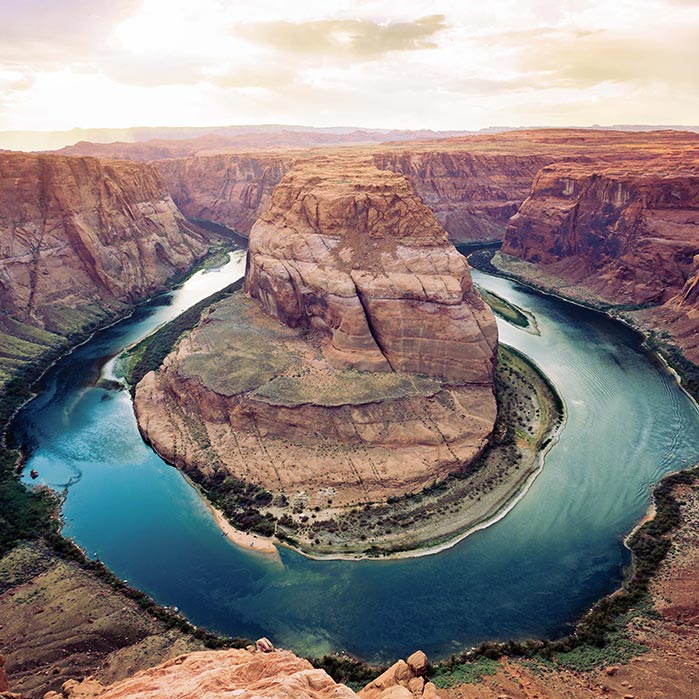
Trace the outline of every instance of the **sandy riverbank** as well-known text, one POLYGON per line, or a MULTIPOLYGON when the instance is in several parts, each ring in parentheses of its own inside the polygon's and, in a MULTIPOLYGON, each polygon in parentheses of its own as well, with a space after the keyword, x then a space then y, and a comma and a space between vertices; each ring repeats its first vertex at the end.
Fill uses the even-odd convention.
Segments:
POLYGON ((278 556, 278 550, 274 543, 271 539, 238 530, 231 525, 221 511, 210 505, 215 520, 222 533, 233 543, 238 546, 252 552, 267 555, 278 556))

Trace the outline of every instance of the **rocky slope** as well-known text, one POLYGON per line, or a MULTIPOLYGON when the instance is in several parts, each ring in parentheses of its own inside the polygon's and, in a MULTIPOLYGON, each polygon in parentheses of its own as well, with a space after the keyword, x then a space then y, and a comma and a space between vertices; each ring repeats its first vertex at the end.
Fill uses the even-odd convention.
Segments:
POLYGON ((180 656, 158 666, 139 673, 128 679, 106 687, 92 677, 80 682, 70 681, 65 683, 61 693, 49 692, 44 699, 188 699, 193 696, 202 699, 223 699, 227 697, 247 699, 353 699, 439 699, 435 685, 423 679, 427 666, 427 658, 420 650, 413 654, 406 661, 400 660, 361 691, 358 695, 346 686, 335 683, 325 671, 313 668, 311 664, 288 651, 274 649, 267 639, 260 639, 255 646, 240 650, 200 652, 180 656))
POLYGON ((35 358, 67 336, 74 336, 163 287, 167 280, 187 269, 198 258, 206 254, 208 247, 202 233, 192 229, 174 204, 161 177, 153 167, 139 163, 102 161, 92 158, 8 153, 0 155, 0 331, 4 340, 0 373, 9 372, 26 360, 35 358))
POLYGON ((692 360, 699 361, 695 334, 699 324, 696 288, 699 254, 699 145, 695 150, 645 161, 559 163, 545 167, 536 178, 529 196, 509 223, 502 253, 533 264, 530 271, 523 270, 525 274, 568 295, 585 300, 602 301, 627 311, 638 311, 639 318, 674 337, 692 360))
POLYGON ((135 405, 141 429, 165 458, 199 473, 199 479, 215 478, 219 469, 281 495, 296 518, 308 507, 337 509, 416 491, 470 462, 484 447, 492 431, 496 410, 492 384, 497 335, 493 315, 473 288, 466 264, 402 175, 378 170, 369 162, 354 159, 350 162, 316 160, 289 171, 275 191, 269 212, 258 221, 251 232, 246 287, 253 300, 238 294, 214 306, 195 330, 183 340, 156 374, 148 374, 137 387, 135 405))
POLYGON ((114 590, 112 586, 73 562, 61 559, 48 548, 36 543, 26 543, 18 546, 0 560, 0 654, 0 698, 3 690, 3 654, 9 687, 27 699, 39 699, 47 691, 59 688, 67 680, 93 675, 108 684, 178 655, 203 648, 202 642, 148 614, 133 600, 114 590))

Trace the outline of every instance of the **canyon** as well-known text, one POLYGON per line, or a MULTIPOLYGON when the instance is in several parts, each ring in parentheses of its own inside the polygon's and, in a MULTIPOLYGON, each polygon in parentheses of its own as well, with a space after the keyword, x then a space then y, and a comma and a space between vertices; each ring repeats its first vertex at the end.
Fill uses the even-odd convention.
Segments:
POLYGON ((699 145, 683 152, 618 162, 558 163, 544 167, 534 181, 530 194, 510 221, 500 255, 496 259, 496 265, 567 297, 616 311, 648 334, 653 333, 679 347, 686 358, 695 363, 699 363, 699 310, 696 291, 699 252, 699 145))
POLYGON ((135 407, 141 429, 160 454, 183 469, 215 479, 217 470, 271 492, 275 500, 289 503, 282 514, 298 519, 308 508, 332 517, 345 508, 411 494, 457 470, 463 469, 482 452, 490 437, 497 414, 492 382, 497 335, 493 314, 474 289, 466 263, 402 175, 374 168, 373 163, 353 160, 314 159, 290 169, 275 189, 269 210, 257 220, 250 233, 245 289, 208 309, 199 325, 179 343, 158 372, 147 374, 136 388, 135 407))
POLYGON ((85 333, 126 312, 130 307, 157 291, 208 252, 211 235, 192 226, 176 207, 159 173, 151 166, 140 163, 47 155, 0 153, 0 338, 3 346, 0 355, 0 378, 5 384, 15 372, 55 355, 85 333))
MULTIPOLYGON (((40 363, 87 331, 116 317, 161 287, 207 253, 212 236, 184 217, 215 222, 250 236, 249 295, 215 305, 156 373, 147 376, 137 390, 136 403, 148 439, 173 463, 232 474, 278 493, 296 493, 290 502, 306 512, 329 501, 337 508, 417 490, 479 454, 496 420, 491 368, 496 344, 492 316, 473 291, 468 271, 447 243, 506 239, 494 263, 508 273, 567 297, 621 314, 647 333, 656 332, 693 363, 699 362, 699 236, 699 148, 696 134, 666 132, 655 134, 544 130, 422 142, 318 149, 308 152, 293 147, 250 151, 249 145, 212 143, 191 151, 126 144, 102 147, 99 154, 149 162, 110 161, 84 156, 0 154, 0 204, 1 378, 6 382, 24 366, 40 363), (439 340, 454 348, 437 357, 430 341, 457 324, 469 331, 439 340), (346 376, 364 382, 354 402, 348 402, 346 376), (411 329, 427 319, 431 332, 415 338, 411 329), (399 243, 385 246, 387 228, 399 231, 399 243), (230 438, 230 425, 242 426, 242 442, 230 438), (257 358, 263 345, 271 356, 261 367, 257 358), (392 410, 376 408, 378 392, 392 410), (412 319, 409 327, 395 321, 404 313, 412 319), (334 474, 339 452, 348 459, 334 474), (198 412, 181 409, 186 402, 197 404, 198 412), (407 458, 417 442, 420 453, 407 458), (281 474, 272 464, 288 465, 281 474), (221 356, 206 356, 216 346, 221 356)), ((685 528, 652 594, 663 618, 644 621, 632 631, 651 653, 609 672, 558 672, 544 679, 528 665, 505 662, 492 680, 445 690, 452 697, 541 696, 648 696, 674 686, 678 696, 691 696, 696 676, 696 599, 686 581, 696 575, 691 529, 685 528)), ((145 624, 134 642, 153 643, 158 652, 131 662, 129 654, 109 681, 200 646, 145 624)), ((86 653, 57 678, 88 674, 97 662, 86 653)), ((681 491, 685 521, 696 515, 695 489, 681 491)), ((47 681, 28 664, 22 681, 35 692, 47 681)), ((84 642, 91 652, 103 641, 90 637, 84 642)), ((312 671, 297 658, 294 672, 312 671)), ((321 683, 318 696, 336 689, 321 683)), ((103 620, 87 618, 84 629, 103 620)), ((54 672, 49 662, 39 672, 54 672)))

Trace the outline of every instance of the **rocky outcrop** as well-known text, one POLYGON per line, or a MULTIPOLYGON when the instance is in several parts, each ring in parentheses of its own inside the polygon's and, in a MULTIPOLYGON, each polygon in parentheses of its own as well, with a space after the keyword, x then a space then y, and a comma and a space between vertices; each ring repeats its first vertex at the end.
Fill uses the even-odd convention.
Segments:
POLYGON ((479 153, 476 145, 475 152, 454 149, 428 152, 421 151, 385 152, 373 155, 377 168, 394 171, 405 175, 422 201, 433 211, 438 222, 448 232, 451 242, 497 241, 503 239, 509 218, 514 214, 529 192, 533 180, 537 172, 552 161, 553 155, 525 153, 519 154, 479 153))
MULTIPOLYGON (((498 332, 491 312, 473 288, 467 264, 401 175, 376 169, 370 162, 354 158, 346 161, 320 159, 294 167, 275 190, 270 210, 257 221, 250 235, 246 289, 251 298, 236 294, 210 308, 198 327, 180 342, 157 373, 147 374, 136 389, 135 404, 141 430, 164 457, 206 483, 228 474, 276 493, 289 509, 280 511, 298 520, 308 506, 332 517, 359 503, 380 502, 418 490, 466 466, 483 450, 492 432, 496 411, 492 382, 498 332)), ((279 499, 270 508, 280 517, 279 499)))
POLYGON ((439 699, 436 686, 425 678, 425 674, 428 668, 427 656, 421 651, 416 651, 406 661, 400 660, 361 690, 358 696, 362 699, 439 699))
POLYGON ((2 313, 61 334, 83 315, 100 314, 105 308, 119 308, 143 298, 158 289, 172 276, 183 271, 208 250, 201 233, 192 230, 174 204, 162 180, 152 166, 128 162, 107 162, 94 159, 28 154, 2 154, 0 158, 0 284, 2 313))
POLYGON ((491 383, 497 332, 489 309, 473 288, 466 260, 454 248, 428 208, 414 194, 405 178, 364 164, 333 161, 303 163, 288 173, 274 192, 270 210, 259 219, 251 231, 245 289, 266 311, 288 326, 312 328, 326 338, 325 355, 333 366, 375 371, 402 371, 436 376, 457 383, 491 383))
POLYGON ((674 337, 694 361, 698 361, 696 331, 699 327, 699 310, 696 305, 699 251, 699 151, 646 160, 642 159, 611 164, 597 162, 553 164, 544 168, 534 182, 531 193, 510 223, 502 250, 506 254, 534 264, 537 272, 550 276, 549 283, 564 293, 584 300, 601 301, 629 312, 636 311, 654 327, 674 337))
POLYGON ((92 677, 81 682, 69 681, 64 684, 61 692, 48 692, 44 699, 191 699, 223 699, 229 697, 244 699, 356 699, 430 699, 439 699, 435 685, 423 678, 428 662, 423 652, 417 651, 406 662, 401 660, 362 690, 358 695, 344 685, 335 683, 325 671, 316 669, 308 662, 287 651, 271 648, 262 652, 251 647, 245 650, 205 651, 181 656, 106 687, 92 677))
POLYGON ((259 154, 254 155, 230 154, 157 161, 155 164, 165 180, 175 202, 184 214, 193 219, 211 221, 247 235, 260 213, 267 208, 272 192, 288 167, 288 158, 283 156, 259 154))
POLYGON ((225 651, 203 651, 181 656, 122 681, 106 687, 90 677, 82 682, 70 681, 64 684, 62 693, 49 692, 44 699, 166 699, 221 699, 232 697, 243 699, 351 699, 357 695, 344 685, 337 685, 325 671, 313 668, 311 664, 288 651, 257 652, 252 650, 229 650, 225 651))

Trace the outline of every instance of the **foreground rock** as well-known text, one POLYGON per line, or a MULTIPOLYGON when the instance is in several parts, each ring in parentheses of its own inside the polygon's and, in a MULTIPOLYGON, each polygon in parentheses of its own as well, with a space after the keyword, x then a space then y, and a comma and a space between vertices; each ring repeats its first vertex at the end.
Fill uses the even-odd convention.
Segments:
POLYGON ((544 168, 534 182, 531 193, 510 223, 502 252, 532 264, 530 270, 521 268, 525 275, 568 296, 587 301, 600 301, 636 316, 637 321, 672 336, 694 362, 699 361, 699 349, 696 331, 699 327, 696 286, 699 265, 699 146, 676 154, 648 159, 628 160, 613 164, 596 162, 555 164, 544 168))
POLYGON ((167 699, 223 699, 228 696, 246 699, 350 699, 358 697, 362 699, 439 699, 433 684, 424 681, 423 675, 426 665, 417 667, 410 660, 425 658, 419 651, 406 661, 401 660, 363 690, 358 695, 344 685, 335 683, 325 671, 313 668, 311 664, 288 651, 271 649, 265 652, 250 650, 236 650, 201 652, 181 656, 110 686, 104 686, 92 677, 80 682, 70 681, 64 684, 62 693, 48 692, 43 699, 167 699))
POLYGON ((133 677, 107 687, 90 678, 80 683, 70 682, 64 685, 62 694, 48 693, 44 699, 184 699, 222 699, 227 696, 242 699, 349 699, 357 696, 348 688, 337 684, 322 670, 315 669, 308 661, 299 658, 289 651, 257 652, 245 650, 199 652, 177 657, 161 665, 137 674, 133 677))
POLYGON ((202 233, 194 230, 179 212, 155 168, 140 163, 100 161, 96 159, 17 153, 0 153, 0 336, 3 346, 3 357, 0 361, 0 380, 24 362, 30 362, 78 337, 81 333, 110 319, 164 286, 167 281, 189 267, 209 249, 202 233))
POLYGON ((467 264, 401 175, 378 170, 370 163, 355 159, 348 162, 316 161, 290 171, 275 191, 269 212, 260 219, 251 233, 246 288, 253 300, 238 294, 214 306, 199 325, 166 360, 159 373, 147 375, 137 387, 135 405, 141 429, 159 452, 211 489, 227 474, 272 492, 264 507, 271 516, 307 522, 313 508, 326 510, 373 502, 417 491, 469 463, 486 445, 494 425, 493 366, 498 339, 493 315, 473 288, 467 264))

